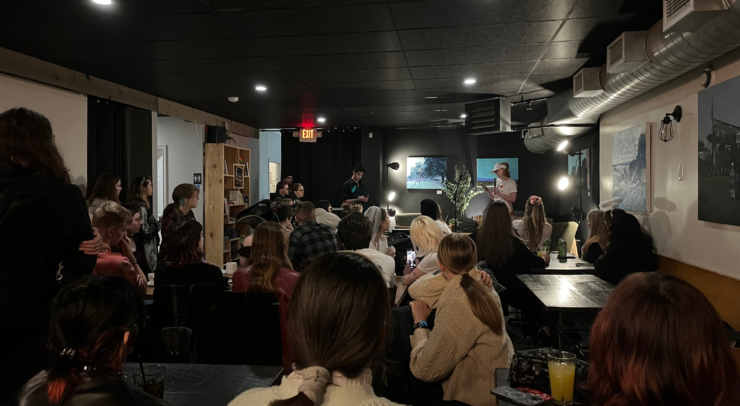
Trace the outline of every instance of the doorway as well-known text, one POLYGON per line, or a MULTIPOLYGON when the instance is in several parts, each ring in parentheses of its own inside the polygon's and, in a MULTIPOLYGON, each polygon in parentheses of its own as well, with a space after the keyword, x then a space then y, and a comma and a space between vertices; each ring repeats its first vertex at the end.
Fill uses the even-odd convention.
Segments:
POLYGON ((276 189, 277 183, 281 181, 280 177, 280 163, 270 161, 268 170, 269 172, 269 188, 268 193, 273 193, 276 189))

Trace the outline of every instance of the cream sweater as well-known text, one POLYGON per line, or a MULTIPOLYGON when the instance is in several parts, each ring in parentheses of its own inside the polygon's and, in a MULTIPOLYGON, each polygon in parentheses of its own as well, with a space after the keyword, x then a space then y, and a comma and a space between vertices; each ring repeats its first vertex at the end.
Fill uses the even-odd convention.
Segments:
MULTIPOLYGON (((328 385, 322 406, 403 406, 383 398, 377 397, 369 383, 356 380, 347 379, 342 386, 328 385)), ((274 400, 288 399, 297 395, 301 380, 295 378, 295 374, 282 378, 282 385, 266 388, 257 388, 246 391, 230 402, 228 406, 268 406, 274 400)))
MULTIPOLYGON (((514 351, 513 346, 505 330, 503 336, 496 335, 474 315, 464 290, 460 285, 462 277, 458 276, 447 282, 440 273, 439 275, 421 277, 410 289, 410 294, 418 300, 423 300, 432 307, 437 309, 434 330, 417 329, 411 337, 412 350, 410 367, 412 372, 417 378, 427 382, 443 380, 444 400, 455 400, 475 406, 496 406, 496 397, 489 392, 496 387, 495 369, 500 368, 509 368, 514 351)), ((503 319, 500 300, 497 294, 491 288, 490 292, 503 319)), ((476 279, 480 279, 475 268, 469 274, 476 279)))

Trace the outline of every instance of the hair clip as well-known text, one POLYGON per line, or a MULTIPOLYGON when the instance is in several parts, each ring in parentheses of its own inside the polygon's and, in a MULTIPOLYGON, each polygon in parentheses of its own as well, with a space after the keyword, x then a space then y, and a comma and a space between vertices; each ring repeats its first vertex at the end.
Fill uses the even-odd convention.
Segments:
POLYGON ((63 349, 60 354, 60 357, 69 356, 67 357, 71 358, 75 355, 76 351, 76 350, 69 347, 67 347, 63 349))

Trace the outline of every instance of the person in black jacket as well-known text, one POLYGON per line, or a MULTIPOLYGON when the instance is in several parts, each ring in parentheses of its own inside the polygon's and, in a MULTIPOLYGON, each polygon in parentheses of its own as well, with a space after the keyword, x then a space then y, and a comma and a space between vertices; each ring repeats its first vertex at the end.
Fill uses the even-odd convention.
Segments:
POLYGON ((51 404, 65 406, 109 405, 128 406, 165 405, 163 401, 126 384, 122 379, 122 375, 125 358, 133 349, 138 333, 146 321, 146 312, 142 298, 136 288, 123 278, 109 275, 94 275, 66 286, 55 299, 50 327, 50 347, 59 357, 52 367, 39 373, 24 386, 18 397, 18 404, 22 406, 47 406, 51 404))
POLYGON ((129 204, 133 205, 140 214, 142 224, 140 229, 133 237, 137 246, 141 245, 148 264, 148 268, 152 270, 156 268, 158 253, 159 233, 161 226, 159 221, 154 214, 148 199, 153 195, 153 184, 150 176, 141 176, 134 179, 131 185, 128 197, 129 204))
POLYGON ((636 217, 620 209, 615 209, 611 213, 612 217, 609 240, 606 252, 603 257, 594 263, 595 269, 592 273, 604 280, 615 285, 630 273, 637 272, 650 272, 658 269, 658 260, 652 237, 644 233, 636 217))
POLYGON ((7 328, 3 330, 2 348, 7 349, 0 373, 0 403, 25 381, 40 370, 47 356, 46 345, 51 302, 61 287, 93 271, 98 254, 104 246, 99 234, 91 226, 86 203, 80 189, 70 182, 69 172, 54 142, 54 137, 49 119, 38 113, 24 108, 14 108, 0 114, 0 231, 0 256, 3 260, 3 282, 0 286, 0 318, 7 328))
MULTIPOLYGON (((223 287, 223 274, 218 267, 204 261, 202 226, 197 221, 192 220, 174 224, 165 238, 169 248, 167 254, 159 264, 155 272, 155 286, 166 285, 180 285, 209 284, 223 287)), ((158 299, 155 290, 155 305, 158 299)))

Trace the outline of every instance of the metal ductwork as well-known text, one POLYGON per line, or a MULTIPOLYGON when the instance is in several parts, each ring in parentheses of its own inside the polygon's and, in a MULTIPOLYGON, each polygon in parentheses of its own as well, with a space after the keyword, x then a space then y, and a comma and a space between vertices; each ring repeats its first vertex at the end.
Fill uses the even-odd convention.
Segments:
POLYGON ((540 122, 530 124, 539 127, 556 124, 561 127, 536 128, 528 130, 524 140, 526 148, 535 153, 543 153, 555 147, 565 140, 576 138, 594 130, 581 127, 562 127, 569 124, 596 124, 601 114, 641 94, 712 60, 740 46, 740 0, 724 0, 725 10, 718 16, 693 32, 664 33, 662 20, 655 24, 646 32, 645 45, 648 62, 631 72, 616 74, 608 74, 606 64, 601 68, 600 79, 604 91, 597 96, 591 98, 585 97, 574 98, 572 90, 567 91, 548 99, 548 115, 540 122))

